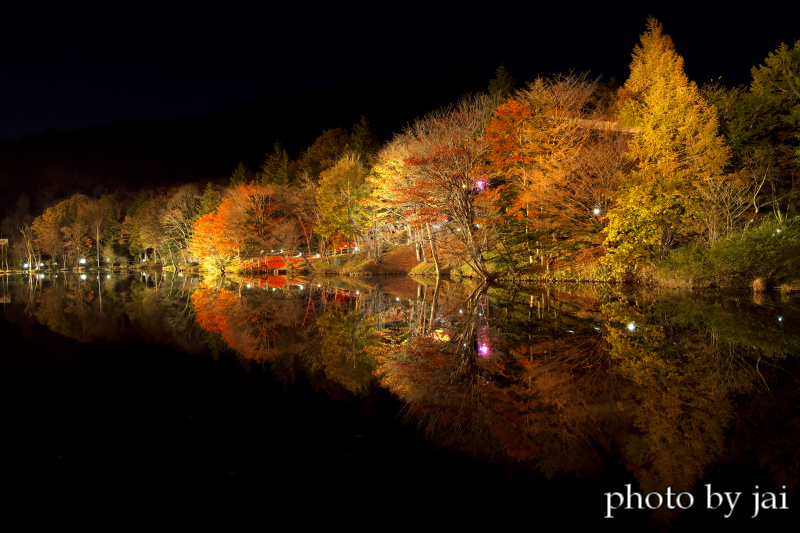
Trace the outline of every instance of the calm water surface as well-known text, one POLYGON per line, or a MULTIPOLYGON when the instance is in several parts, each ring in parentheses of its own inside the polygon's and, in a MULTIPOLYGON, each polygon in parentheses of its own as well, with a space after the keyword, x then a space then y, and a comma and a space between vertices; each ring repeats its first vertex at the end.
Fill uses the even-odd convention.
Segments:
POLYGON ((437 517, 447 523, 536 523, 553 517, 566 525, 609 525, 642 532, 666 526, 685 531, 730 523, 785 524, 797 519, 796 480, 800 466, 800 411, 799 407, 800 299, 795 297, 681 293, 655 289, 623 290, 609 286, 491 287, 399 277, 362 279, 255 278, 235 281, 194 279, 171 274, 59 274, 3 279, 2 372, 5 481, 13 491, 0 525, 132 531, 152 523, 268 522, 283 515, 298 524, 312 519, 366 525, 437 517), (726 500, 709 499, 709 493, 742 493, 733 510, 726 500), (685 493, 677 502, 668 493, 685 493))

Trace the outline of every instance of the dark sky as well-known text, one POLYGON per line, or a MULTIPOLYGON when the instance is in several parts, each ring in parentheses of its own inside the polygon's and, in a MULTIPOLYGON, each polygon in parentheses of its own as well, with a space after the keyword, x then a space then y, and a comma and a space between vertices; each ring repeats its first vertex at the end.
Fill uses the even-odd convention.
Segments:
POLYGON ((774 5, 752 3, 747 10, 736 10, 729 4, 713 12, 675 6, 624 7, 609 3, 588 8, 573 2, 553 2, 553 7, 542 7, 541 2, 512 3, 486 2, 473 8, 462 2, 433 10, 432 4, 380 3, 381 8, 349 8, 333 2, 322 5, 293 1, 284 7, 266 2, 260 7, 199 7, 199 3, 184 3, 178 7, 112 2, 101 8, 77 8, 65 3, 3 7, 0 19, 0 139, 11 140, 52 127, 63 129, 106 123, 116 118, 150 120, 201 116, 299 89, 355 82, 369 83, 423 78, 452 71, 492 72, 502 62, 521 80, 557 72, 592 70, 592 75, 627 77, 631 50, 644 30, 649 13, 657 17, 684 57, 690 78, 700 82, 721 76, 727 85, 749 82, 749 70, 780 44, 800 38, 800 8, 777 10, 774 5))

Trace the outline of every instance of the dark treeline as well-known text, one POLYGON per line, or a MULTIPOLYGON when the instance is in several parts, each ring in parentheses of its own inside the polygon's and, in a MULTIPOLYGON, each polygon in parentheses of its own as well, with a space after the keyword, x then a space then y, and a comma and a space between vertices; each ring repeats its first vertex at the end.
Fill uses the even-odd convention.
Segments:
POLYGON ((371 85, 357 84, 306 90, 265 100, 203 118, 141 123, 136 120, 117 120, 110 124, 69 131, 54 130, 13 141, 0 141, 0 212, 3 216, 13 209, 16 200, 22 192, 31 200, 32 214, 39 214, 44 203, 59 200, 75 192, 98 196, 105 191, 145 189, 170 186, 211 179, 227 178, 240 161, 256 170, 275 141, 280 141, 293 159, 325 129, 349 126, 363 114, 371 119, 381 140, 387 140, 407 122, 466 93, 485 88, 487 75, 466 72, 421 80, 371 85))

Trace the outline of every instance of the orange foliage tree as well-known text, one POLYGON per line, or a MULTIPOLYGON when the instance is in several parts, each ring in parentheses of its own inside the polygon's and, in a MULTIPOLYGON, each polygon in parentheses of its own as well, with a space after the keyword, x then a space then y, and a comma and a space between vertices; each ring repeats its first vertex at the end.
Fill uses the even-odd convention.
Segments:
POLYGON ((611 194, 618 188, 621 176, 629 164, 624 157, 627 140, 611 122, 603 120, 602 107, 595 101, 596 84, 582 76, 559 76, 549 80, 539 79, 499 106, 483 132, 491 144, 486 166, 488 172, 502 177, 511 194, 506 199, 510 205, 506 216, 524 223, 524 240, 534 240, 543 264, 559 247, 560 238, 586 239, 595 244, 602 242, 603 219, 611 194))
POLYGON ((248 254, 267 244, 275 221, 272 217, 277 207, 275 199, 275 187, 268 185, 256 185, 251 183, 238 185, 229 190, 222 202, 214 211, 200 217, 193 227, 193 236, 190 248, 192 255, 198 256, 207 268, 224 272, 226 266, 234 259, 241 259, 242 254, 248 254))

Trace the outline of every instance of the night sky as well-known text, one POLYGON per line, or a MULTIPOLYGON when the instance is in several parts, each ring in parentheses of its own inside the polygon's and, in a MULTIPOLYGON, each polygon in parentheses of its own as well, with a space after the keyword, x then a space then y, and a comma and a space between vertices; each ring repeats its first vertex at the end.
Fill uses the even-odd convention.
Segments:
POLYGON ((0 139, 12 140, 51 128, 70 129, 109 122, 118 118, 148 121, 187 117, 199 117, 301 89, 337 86, 344 83, 375 83, 420 79, 463 70, 490 75, 501 62, 521 81, 556 72, 591 70, 591 74, 626 79, 631 52, 651 13, 659 19, 684 58, 689 76, 698 83, 720 77, 727 86, 750 82, 749 67, 762 61, 769 51, 800 38, 797 22, 800 10, 753 5, 746 10, 735 10, 730 4, 712 12, 678 7, 598 5, 587 7, 565 1, 544 9, 539 1, 520 4, 490 2, 472 8, 463 3, 433 10, 429 4, 381 3, 379 7, 356 9, 337 4, 265 3, 260 7, 211 8, 192 3, 169 7, 134 3, 97 8, 21 3, 4 8, 0 21, 0 139))

